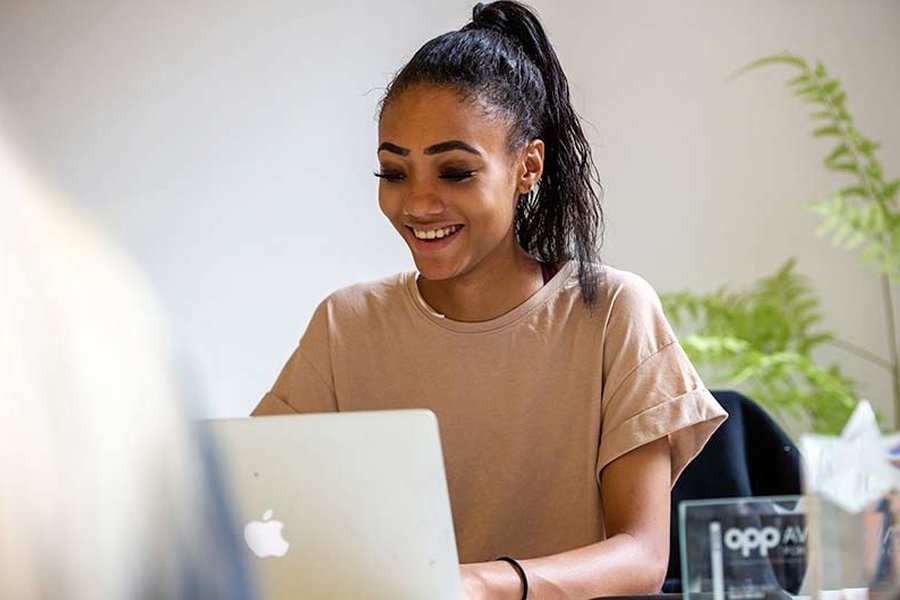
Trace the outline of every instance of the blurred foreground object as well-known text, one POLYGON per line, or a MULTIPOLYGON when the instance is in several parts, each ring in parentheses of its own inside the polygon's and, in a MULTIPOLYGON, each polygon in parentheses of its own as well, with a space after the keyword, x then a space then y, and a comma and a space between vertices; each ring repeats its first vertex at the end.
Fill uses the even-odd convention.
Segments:
POLYGON ((0 533, 0 598, 22 600, 57 598, 81 600, 249 598, 246 575, 229 538, 224 501, 211 470, 213 455, 201 449, 177 397, 167 359, 166 328, 144 283, 124 256, 40 182, 16 156, 0 122, 0 533))

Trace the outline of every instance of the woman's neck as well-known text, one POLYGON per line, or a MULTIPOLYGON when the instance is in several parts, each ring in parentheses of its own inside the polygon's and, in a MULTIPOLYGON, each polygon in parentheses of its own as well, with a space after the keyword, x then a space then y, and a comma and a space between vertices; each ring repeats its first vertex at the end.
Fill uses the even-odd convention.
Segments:
POLYGON ((450 319, 468 322, 488 321, 509 312, 527 300, 543 286, 543 277, 540 263, 516 246, 504 256, 491 256, 469 272, 450 279, 434 281, 419 277, 417 284, 422 297, 432 308, 450 319))

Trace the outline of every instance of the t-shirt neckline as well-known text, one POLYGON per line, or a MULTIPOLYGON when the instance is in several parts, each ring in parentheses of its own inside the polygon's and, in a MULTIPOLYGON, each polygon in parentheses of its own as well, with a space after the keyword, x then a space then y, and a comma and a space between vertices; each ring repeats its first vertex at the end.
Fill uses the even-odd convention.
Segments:
POLYGON ((551 279, 524 302, 503 315, 486 321, 470 322, 453 320, 442 315, 429 306, 421 295, 416 284, 417 272, 412 271, 405 274, 405 281, 408 299, 413 305, 415 310, 429 321, 447 330, 465 333, 477 333, 495 330, 511 324, 523 317, 558 293, 569 279, 574 268, 574 260, 564 263, 551 279))

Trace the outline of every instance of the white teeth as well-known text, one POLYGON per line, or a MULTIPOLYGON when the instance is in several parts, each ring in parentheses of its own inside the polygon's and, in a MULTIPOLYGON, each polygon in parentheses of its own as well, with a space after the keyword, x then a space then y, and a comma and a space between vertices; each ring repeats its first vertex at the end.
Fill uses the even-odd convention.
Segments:
POLYGON ((450 235, 456 232, 461 227, 458 225, 455 225, 437 230, 428 230, 428 231, 413 229, 415 237, 419 239, 439 239, 450 235))

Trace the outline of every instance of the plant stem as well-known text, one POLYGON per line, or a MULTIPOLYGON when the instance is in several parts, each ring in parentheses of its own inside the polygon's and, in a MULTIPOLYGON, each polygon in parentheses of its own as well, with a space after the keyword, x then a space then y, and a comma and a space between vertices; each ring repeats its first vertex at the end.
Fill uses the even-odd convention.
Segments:
POLYGON ((888 335, 888 346, 892 371, 892 384, 894 415, 894 429, 900 429, 900 357, 898 357, 898 350, 892 292, 890 278, 886 273, 881 276, 882 282, 882 289, 885 306, 888 335))
POLYGON ((844 350, 878 366, 893 374, 894 372, 894 364, 878 355, 855 344, 838 338, 834 338, 825 342, 844 350))

